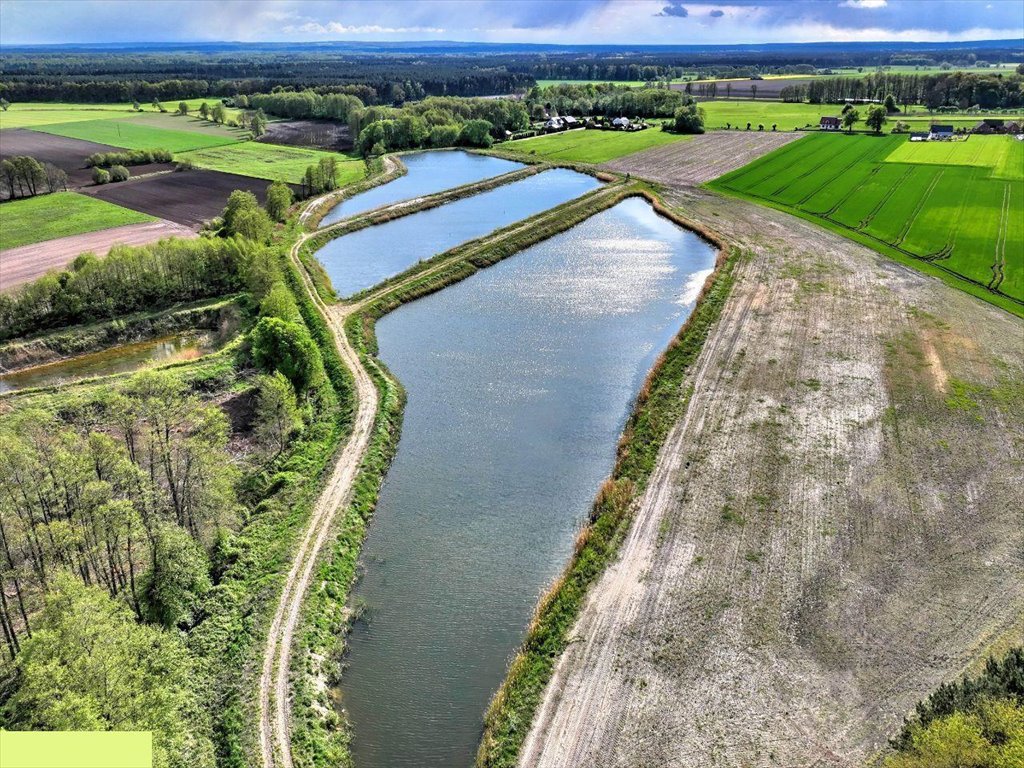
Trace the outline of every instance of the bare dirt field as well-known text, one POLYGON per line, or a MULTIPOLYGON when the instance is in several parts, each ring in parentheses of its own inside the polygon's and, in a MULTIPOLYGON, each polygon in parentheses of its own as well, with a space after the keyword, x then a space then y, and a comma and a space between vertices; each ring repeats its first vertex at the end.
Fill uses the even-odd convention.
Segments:
POLYGON ((184 226, 168 221, 151 221, 60 238, 0 251, 0 290, 7 290, 36 279, 49 271, 63 268, 83 252, 91 252, 100 256, 106 255, 115 244, 141 245, 171 236, 186 237, 196 237, 195 232, 184 226))
MULTIPOLYGON (((780 98, 781 90, 787 86, 804 85, 810 82, 815 78, 776 78, 757 80, 748 79, 738 80, 722 80, 695 82, 691 84, 691 92, 695 95, 699 95, 701 86, 707 86, 714 82, 716 88, 716 97, 741 99, 754 98, 766 100, 776 100, 780 98)), ((672 84, 673 89, 682 91, 686 89, 686 83, 672 84)))
POLYGON ((622 157, 599 166, 605 169, 621 173, 627 173, 664 184, 679 186, 697 186, 738 168, 802 136, 793 132, 741 132, 713 131, 694 137, 691 141, 671 143, 622 157))
POLYGON ((292 120, 267 123, 267 133, 258 140, 268 143, 345 152, 352 149, 353 145, 347 125, 329 121, 303 120, 292 120))
POLYGON ((971 665, 990 648, 1023 641, 1024 583, 1024 321, 787 214, 695 190, 679 190, 667 198, 688 217, 719 231, 743 247, 733 293, 688 380, 693 395, 686 416, 671 432, 616 564, 605 573, 590 595, 521 753, 521 766, 724 768, 860 766, 880 753, 915 702, 971 665))
POLYGON ((96 152, 121 151, 111 146, 24 129, 6 129, 0 132, 0 160, 19 155, 27 155, 35 158, 40 162, 48 162, 65 171, 69 178, 69 186, 75 187, 91 184, 91 169, 84 166, 86 156, 96 152))
POLYGON ((262 204, 268 184, 266 180, 214 171, 196 169, 162 174, 115 184, 87 188, 81 191, 104 200, 196 229, 205 221, 221 213, 231 192, 237 189, 252 191, 262 204))

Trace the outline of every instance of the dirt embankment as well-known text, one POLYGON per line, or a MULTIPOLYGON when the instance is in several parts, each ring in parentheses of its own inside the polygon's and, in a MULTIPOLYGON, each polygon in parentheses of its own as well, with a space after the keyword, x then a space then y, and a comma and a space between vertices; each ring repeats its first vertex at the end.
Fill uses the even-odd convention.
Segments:
POLYGON ((699 192, 677 192, 668 197, 692 219, 707 222, 746 248, 731 297, 690 378, 694 393, 686 415, 671 433, 618 560, 593 589, 574 632, 575 642, 559 663, 520 757, 521 767, 858 766, 879 752, 917 700, 960 672, 994 644, 1023 640, 1019 619, 1024 609, 1024 388, 1024 322, 966 295, 787 214, 699 192))

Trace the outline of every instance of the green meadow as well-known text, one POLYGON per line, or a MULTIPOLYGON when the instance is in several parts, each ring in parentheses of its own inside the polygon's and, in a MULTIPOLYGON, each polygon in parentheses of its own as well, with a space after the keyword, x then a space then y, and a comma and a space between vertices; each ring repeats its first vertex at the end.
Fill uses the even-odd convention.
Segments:
POLYGON ((338 184, 343 185, 359 180, 365 175, 366 169, 364 161, 355 157, 338 153, 257 142, 245 142, 182 153, 175 160, 190 162, 199 167, 230 173, 297 184, 301 183, 307 167, 326 157, 332 157, 338 162, 338 184))
MULTIPOLYGON (((751 122, 755 129, 758 124, 764 124, 767 130, 774 122, 780 130, 792 130, 809 126, 817 127, 821 116, 838 116, 842 107, 838 105, 796 103, 763 100, 702 100, 699 105, 705 112, 705 126, 709 129, 725 128, 727 123, 744 128, 747 122, 751 122)), ((975 126, 984 116, 1010 120, 1024 119, 1024 110, 1003 114, 969 115, 965 113, 955 113, 933 114, 920 107, 916 109, 912 107, 907 114, 892 114, 886 127, 890 129, 898 121, 908 122, 914 130, 923 130, 933 122, 963 127, 975 126)), ((855 130, 865 128, 862 122, 855 125, 855 130)), ((865 107, 859 107, 861 117, 865 116, 865 107)))
POLYGON ((533 156, 552 160, 570 162, 601 163, 648 148, 691 138, 690 136, 664 132, 657 125, 642 131, 630 132, 593 130, 575 130, 518 140, 501 144, 500 148, 502 152, 533 156))
POLYGON ((936 274, 1015 313, 1024 315, 1024 183, 1024 143, 1007 136, 973 136, 966 141, 942 143, 910 143, 905 136, 835 135, 816 133, 786 146, 708 184, 712 188, 778 207, 809 219, 931 273, 936 274))
POLYGON ((95 198, 71 192, 59 192, 3 203, 0 207, 0 217, 3 225, 0 229, 0 250, 8 249, 61 237, 86 233, 124 225, 153 221, 154 217, 144 214, 95 198))
POLYGON ((207 133, 197 131, 157 128, 127 116, 127 119, 98 119, 33 126, 33 130, 129 149, 163 148, 174 153, 237 142, 239 138, 226 131, 207 133))

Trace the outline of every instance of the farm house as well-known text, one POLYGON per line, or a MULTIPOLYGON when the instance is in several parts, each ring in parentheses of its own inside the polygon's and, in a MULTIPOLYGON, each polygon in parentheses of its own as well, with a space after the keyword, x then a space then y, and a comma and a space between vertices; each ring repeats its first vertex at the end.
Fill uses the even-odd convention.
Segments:
POLYGON ((825 116, 821 116, 819 126, 820 130, 833 131, 838 131, 841 125, 839 117, 825 116))

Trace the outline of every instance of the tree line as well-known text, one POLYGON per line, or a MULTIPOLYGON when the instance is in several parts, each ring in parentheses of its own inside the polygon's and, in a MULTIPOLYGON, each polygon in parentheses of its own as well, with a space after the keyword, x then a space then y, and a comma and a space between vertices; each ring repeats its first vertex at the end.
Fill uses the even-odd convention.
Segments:
POLYGON ((792 102, 807 102, 819 104, 840 103, 846 100, 882 100, 890 93, 900 105, 922 104, 932 110, 947 107, 961 109, 976 107, 984 109, 1001 109, 1016 108, 1024 105, 1024 78, 1015 73, 1003 74, 952 72, 931 75, 883 73, 870 74, 862 78, 819 78, 804 84, 787 86, 779 93, 782 100, 792 102))
POLYGON ((0 341, 67 325, 110 319, 133 312, 163 308, 177 302, 190 301, 237 292, 243 287, 245 271, 252 260, 255 245, 237 240, 197 239, 168 239, 144 246, 116 246, 102 259, 87 253, 76 258, 67 272, 49 274, 13 292, 0 293, 0 341))
POLYGON ((527 92, 524 100, 534 119, 541 119, 545 112, 554 112, 560 115, 575 115, 580 116, 601 115, 607 117, 672 117, 679 108, 687 105, 693 101, 691 97, 679 91, 656 88, 633 88, 605 83, 567 83, 534 88, 527 92))
POLYGON ((31 197, 41 194, 66 190, 68 181, 66 172, 49 162, 42 163, 30 156, 13 156, 0 162, 0 194, 9 199, 31 197))

